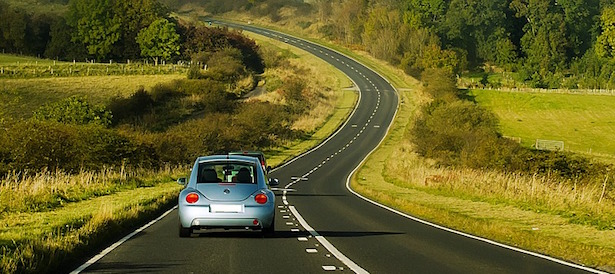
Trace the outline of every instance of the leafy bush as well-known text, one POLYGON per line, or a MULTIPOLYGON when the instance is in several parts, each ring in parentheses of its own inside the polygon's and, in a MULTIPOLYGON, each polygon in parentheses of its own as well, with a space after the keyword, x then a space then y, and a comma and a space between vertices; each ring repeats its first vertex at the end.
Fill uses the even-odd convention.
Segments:
POLYGON ((82 169, 99 170, 106 166, 118 166, 126 163, 136 166, 155 166, 157 157, 147 145, 140 144, 113 130, 104 128, 98 125, 82 125, 66 124, 55 121, 28 120, 5 124, 6 130, 0 137, 0 143, 3 148, 0 152, 0 171, 5 172, 12 170, 28 170, 33 171, 57 169, 76 172, 82 169))
POLYGON ((78 97, 71 97, 58 102, 46 104, 38 110, 34 112, 35 119, 56 121, 63 123, 80 125, 91 124, 96 124, 106 126, 110 125, 112 120, 111 112, 107 111, 103 106, 91 106, 85 99, 78 97))
POLYGON ((167 163, 179 163, 184 164, 192 162, 195 157, 208 154, 223 153, 230 151, 248 148, 253 149, 265 149, 273 145, 277 145, 284 141, 299 136, 290 129, 290 116, 282 107, 263 102, 243 103, 235 114, 225 113, 210 113, 199 119, 194 119, 170 128, 164 133, 155 136, 156 155, 160 156, 161 161, 167 163))
POLYGON ((259 52, 263 59, 266 68, 271 69, 279 67, 290 67, 291 65, 288 59, 294 56, 292 52, 288 50, 280 50, 269 48, 261 48, 259 52))
POLYGON ((281 90, 282 95, 285 100, 290 108, 290 112, 294 114, 300 114, 306 111, 309 106, 309 102, 306 101, 303 94, 306 87, 306 81, 300 77, 289 77, 283 81, 282 85, 281 90))
POLYGON ((127 98, 116 97, 112 98, 107 107, 113 114, 113 123, 117 124, 128 119, 132 117, 136 117, 141 116, 148 112, 150 112, 153 107, 154 102, 150 94, 142 87, 133 94, 127 98))
POLYGON ((416 122, 413 133, 416 138, 418 152, 424 156, 436 159, 442 163, 448 165, 458 165, 464 162, 474 162, 471 158, 476 155, 476 151, 482 149, 481 146, 489 144, 488 140, 498 138, 497 130, 498 122, 494 115, 482 108, 470 102, 466 102, 458 100, 451 103, 445 103, 442 101, 435 101, 426 106, 423 117, 416 122))
POLYGON ((184 42, 185 55, 190 56, 194 61, 203 53, 210 54, 229 49, 239 50, 241 58, 241 64, 248 70, 255 73, 262 73, 264 69, 263 61, 259 53, 259 48, 255 41, 246 37, 238 31, 231 31, 226 28, 212 28, 201 26, 190 25, 181 27, 185 28, 182 30, 185 35, 185 44, 184 42))
POLYGON ((230 113, 237 107, 236 96, 226 91, 226 87, 224 83, 208 79, 204 79, 202 80, 187 80, 177 81, 173 83, 174 88, 180 93, 195 96, 198 98, 195 108, 198 110, 203 110, 208 113, 217 112, 230 113))
POLYGON ((242 57, 241 53, 238 49, 230 48, 226 48, 219 51, 215 52, 208 56, 206 63, 208 64, 208 68, 203 75, 205 77, 224 82, 234 82, 240 78, 248 74, 246 68, 242 62, 242 57))
POLYGON ((424 87, 424 91, 432 96, 432 98, 439 100, 443 100, 447 102, 454 101, 459 99, 459 89, 457 88, 455 76, 451 72, 447 70, 441 69, 427 69, 422 75, 422 79, 424 87))
POLYGON ((240 141, 234 149, 240 149, 250 147, 262 149, 279 144, 280 140, 287 140, 297 136, 291 129, 291 116, 292 110, 290 111, 280 106, 264 102, 251 102, 249 103, 244 103, 240 109, 236 114, 233 122, 238 126, 239 131, 237 137, 240 141))

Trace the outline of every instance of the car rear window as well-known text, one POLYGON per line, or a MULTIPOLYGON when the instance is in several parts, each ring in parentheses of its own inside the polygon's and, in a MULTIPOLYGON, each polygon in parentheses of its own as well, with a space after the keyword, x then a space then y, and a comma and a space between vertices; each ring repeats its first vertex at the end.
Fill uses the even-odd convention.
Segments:
POLYGON ((253 165, 244 163, 232 163, 227 162, 223 163, 203 163, 199 164, 199 169, 197 183, 231 183, 248 184, 255 183, 255 169, 253 165))

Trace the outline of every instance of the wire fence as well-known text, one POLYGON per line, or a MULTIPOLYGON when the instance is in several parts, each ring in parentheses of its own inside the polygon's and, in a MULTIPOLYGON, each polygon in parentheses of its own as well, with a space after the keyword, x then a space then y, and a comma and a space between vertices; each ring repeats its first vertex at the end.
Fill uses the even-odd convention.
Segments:
POLYGON ((552 89, 530 88, 472 88, 470 89, 481 90, 493 91, 510 92, 537 93, 554 94, 579 94, 598 95, 602 95, 615 96, 615 89, 552 89))

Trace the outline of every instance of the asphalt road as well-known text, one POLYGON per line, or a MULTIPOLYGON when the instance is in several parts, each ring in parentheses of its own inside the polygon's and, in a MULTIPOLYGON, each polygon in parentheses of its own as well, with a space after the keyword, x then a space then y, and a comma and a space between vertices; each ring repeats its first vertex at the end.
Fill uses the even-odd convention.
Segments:
POLYGON ((327 61, 349 76, 360 91, 360 101, 346 124, 328 141, 316 149, 272 172, 272 177, 280 178, 282 189, 277 197, 276 232, 274 236, 264 238, 258 231, 211 231, 185 238, 178 238, 177 210, 173 210, 166 216, 117 247, 84 270, 89 273, 130 273, 151 272, 174 273, 320 273, 328 271, 370 273, 585 273, 594 271, 540 256, 517 250, 436 227, 390 211, 354 195, 346 187, 347 178, 366 156, 384 137, 398 107, 398 96, 393 87, 380 76, 357 62, 332 50, 283 34, 250 26, 233 26, 278 39, 303 49, 327 61))

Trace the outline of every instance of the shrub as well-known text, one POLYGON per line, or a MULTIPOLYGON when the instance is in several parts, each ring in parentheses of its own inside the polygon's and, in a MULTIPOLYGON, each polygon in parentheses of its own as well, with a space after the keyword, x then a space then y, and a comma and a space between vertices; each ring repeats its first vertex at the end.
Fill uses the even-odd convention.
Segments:
POLYGON ((112 120, 111 112, 107 111, 103 106, 91 106, 85 99, 78 97, 71 97, 58 102, 46 104, 38 110, 34 112, 34 118, 41 120, 49 120, 63 123, 80 125, 91 124, 96 124, 106 126, 110 125, 112 120))
POLYGON ((249 147, 259 149, 263 149, 277 144, 281 140, 285 140, 293 137, 294 133, 291 129, 291 119, 289 111, 280 106, 265 102, 251 102, 249 103, 244 103, 235 116, 234 122, 238 127, 239 130, 237 138, 241 141, 235 149, 239 149, 249 147))
POLYGON ((8 161, 11 169, 36 171, 43 169, 48 169, 53 170, 58 169, 75 170, 79 169, 84 157, 82 151, 86 149, 85 143, 79 139, 80 135, 76 125, 65 124, 55 121, 44 121, 32 120, 11 124, 8 129, 8 144, 10 147, 10 155, 8 161))
POLYGON ((446 103, 442 101, 435 101, 427 105, 424 109, 423 116, 417 121, 413 130, 418 151, 422 155, 439 160, 441 163, 449 165, 458 165, 462 163, 462 154, 464 154, 467 162, 472 162, 466 159, 474 153, 481 145, 491 138, 498 138, 497 127, 498 123, 497 119, 494 115, 482 108, 472 103, 458 100, 451 103, 446 103))
POLYGON ((194 157, 210 154, 225 152, 235 145, 233 143, 239 141, 234 133, 238 128, 232 124, 231 114, 211 114, 199 119, 194 119, 170 128, 166 133, 157 136, 156 145, 156 150, 162 162, 171 163, 180 163, 185 164, 194 161, 194 157))
POLYGON ((442 69, 426 69, 422 74, 421 79, 424 86, 423 90, 437 100, 443 100, 447 102, 453 101, 459 99, 459 90, 456 85, 456 80, 454 75, 450 72, 446 70, 442 69))
POLYGON ((4 125, 6 130, 0 137, 0 143, 2 147, 0 151, 0 172, 5 173, 11 170, 28 170, 32 171, 47 170, 64 170, 68 172, 76 172, 82 169, 99 170, 107 166, 120 166, 124 164, 129 164, 135 166, 151 167, 157 165, 157 156, 152 146, 140 143, 111 129, 104 128, 98 125, 82 125, 66 124, 54 121, 27 120, 4 125))
POLYGON ((112 98, 107 107, 113 114, 113 123, 117 124, 132 117, 137 117, 151 111, 154 102, 150 94, 141 86, 137 91, 128 98, 116 97, 112 98))
POLYGON ((205 79, 201 80, 187 80, 175 81, 173 85, 177 92, 184 94, 197 96, 199 98, 196 107, 200 110, 204 110, 209 113, 214 112, 221 112, 228 113, 233 111, 237 104, 235 95, 228 92, 227 93, 225 84, 220 82, 209 79, 205 79))
POLYGON ((223 82, 232 83, 236 81, 240 78, 247 75, 248 71, 242 62, 242 56, 240 50, 233 48, 225 48, 225 49, 215 52, 208 56, 206 63, 207 63, 207 69, 203 75, 206 77, 223 82))
POLYGON ((281 88, 281 92, 283 97, 286 101, 290 109, 290 112, 294 114, 302 114, 307 110, 309 106, 309 102, 305 99, 304 95, 304 91, 306 88, 306 80, 299 77, 289 77, 284 80, 281 88))

